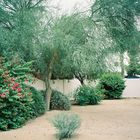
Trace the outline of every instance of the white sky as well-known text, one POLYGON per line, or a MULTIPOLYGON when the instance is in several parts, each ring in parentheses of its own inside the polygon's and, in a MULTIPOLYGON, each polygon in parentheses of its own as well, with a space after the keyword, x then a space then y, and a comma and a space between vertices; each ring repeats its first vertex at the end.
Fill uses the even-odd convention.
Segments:
MULTIPOLYGON (((50 7, 54 6, 52 7, 57 7, 58 9, 53 11, 55 11, 55 14, 61 15, 64 14, 69 14, 73 12, 74 10, 75 9, 79 11, 87 11, 85 10, 90 9, 90 7, 94 2, 96 0, 48 0, 48 4, 50 7)), ((139 31, 140 29, 140 18, 137 19, 137 25, 139 31)))
POLYGON ((49 5, 56 7, 59 7, 59 13, 64 14, 65 13, 69 13, 73 12, 75 8, 79 11, 85 11, 90 8, 90 5, 91 1, 94 1, 92 0, 51 0, 51 2, 49 2, 49 5))

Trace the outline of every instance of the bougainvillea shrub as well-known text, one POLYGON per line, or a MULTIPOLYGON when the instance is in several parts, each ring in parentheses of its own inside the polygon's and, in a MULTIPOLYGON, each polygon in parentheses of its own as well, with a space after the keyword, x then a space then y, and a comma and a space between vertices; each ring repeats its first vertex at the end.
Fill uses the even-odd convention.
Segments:
POLYGON ((25 82, 29 80, 29 75, 31 63, 17 64, 16 63, 6 62, 5 59, 1 58, 0 59, 0 130, 6 130, 18 128, 22 126, 28 119, 32 117, 32 108, 30 107, 33 102, 32 97, 32 93, 30 89, 25 84, 25 82))

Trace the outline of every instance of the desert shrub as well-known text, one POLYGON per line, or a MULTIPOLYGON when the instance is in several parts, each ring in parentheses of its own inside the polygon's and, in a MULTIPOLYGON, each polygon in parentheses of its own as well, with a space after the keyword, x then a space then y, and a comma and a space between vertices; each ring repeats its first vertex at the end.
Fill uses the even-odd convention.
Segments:
POLYGON ((99 84, 100 88, 104 91, 105 98, 110 99, 115 99, 120 98, 125 87, 125 82, 121 76, 121 75, 114 73, 107 73, 109 74, 104 74, 101 78, 99 84))
POLYGON ((76 104, 81 105, 94 105, 99 103, 103 97, 103 93, 102 95, 101 89, 100 91, 99 89, 84 85, 84 86, 79 87, 76 91, 74 95, 74 97, 76 104))
POLYGON ((32 93, 30 89, 25 86, 25 80, 27 80, 29 76, 25 75, 30 71, 30 67, 31 63, 18 64, 10 63, 12 62, 7 62, 3 59, 1 57, 0 62, 0 130, 6 130, 18 128, 22 126, 29 118, 31 118, 32 111, 31 107, 30 107, 33 102, 32 97, 32 93))
POLYGON ((33 103, 31 105, 32 112, 32 116, 36 117, 41 115, 45 113, 46 107, 45 101, 43 96, 40 91, 36 90, 34 87, 29 87, 32 93, 33 103))
POLYGON ((138 54, 132 54, 134 53, 130 54, 129 52, 129 56, 130 60, 129 64, 126 68, 127 72, 127 77, 129 78, 133 77, 131 78, 135 77, 134 78, 138 76, 136 75, 140 75, 140 62, 139 64, 140 60, 140 57, 139 59, 138 54))
POLYGON ((140 75, 140 64, 135 62, 131 62, 127 68, 127 77, 136 77, 136 75, 140 75))
POLYGON ((58 129, 58 135, 60 140, 62 140, 64 138, 70 138, 73 134, 75 131, 75 130, 79 128, 81 123, 79 116, 75 114, 61 113, 59 114, 57 114, 52 121, 54 125, 54 127, 58 129))
POLYGON ((50 109, 53 110, 70 110, 71 106, 71 103, 68 97, 60 92, 55 90, 52 91, 52 92, 50 104, 50 109))

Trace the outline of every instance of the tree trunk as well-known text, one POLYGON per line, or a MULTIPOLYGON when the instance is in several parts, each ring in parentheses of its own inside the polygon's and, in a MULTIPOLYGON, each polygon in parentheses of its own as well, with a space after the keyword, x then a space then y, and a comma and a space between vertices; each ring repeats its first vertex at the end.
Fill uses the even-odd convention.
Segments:
POLYGON ((124 78, 125 69, 124 60, 124 53, 120 53, 120 64, 121 70, 121 74, 124 78))
POLYGON ((50 102, 51 98, 52 90, 50 83, 52 74, 51 70, 48 74, 48 75, 45 80, 46 90, 46 97, 47 109, 49 112, 50 108, 50 102))
POLYGON ((82 79, 80 80, 79 80, 82 86, 83 84, 84 86, 84 80, 82 79))
POLYGON ((46 95, 47 108, 48 112, 50 109, 50 103, 52 91, 51 84, 50 85, 52 75, 53 67, 54 64, 57 57, 57 51, 54 51, 53 55, 47 68, 46 73, 45 83, 46 89, 46 93, 45 97, 46 95))
POLYGON ((76 78, 80 81, 81 85, 85 85, 84 84, 85 75, 83 75, 80 73, 76 73, 74 74, 76 78))

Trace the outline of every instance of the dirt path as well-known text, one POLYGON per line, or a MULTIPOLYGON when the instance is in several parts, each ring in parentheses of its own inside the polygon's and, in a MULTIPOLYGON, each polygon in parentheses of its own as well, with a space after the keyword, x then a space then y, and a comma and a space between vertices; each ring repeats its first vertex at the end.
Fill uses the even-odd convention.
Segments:
MULTIPOLYGON (((71 112, 73 112, 79 114, 82 120, 82 124, 76 135, 72 138, 69 140, 140 140, 140 99, 124 99, 122 100, 105 100, 100 104, 102 105, 92 106, 82 106, 84 107, 74 106, 72 107, 71 112)), ((49 112, 48 112, 43 116, 29 122, 23 127, 19 129, 6 132, 0 132, 0 140, 56 140, 55 135, 55 130, 49 121, 49 119, 60 111, 51 111, 49 112)))

